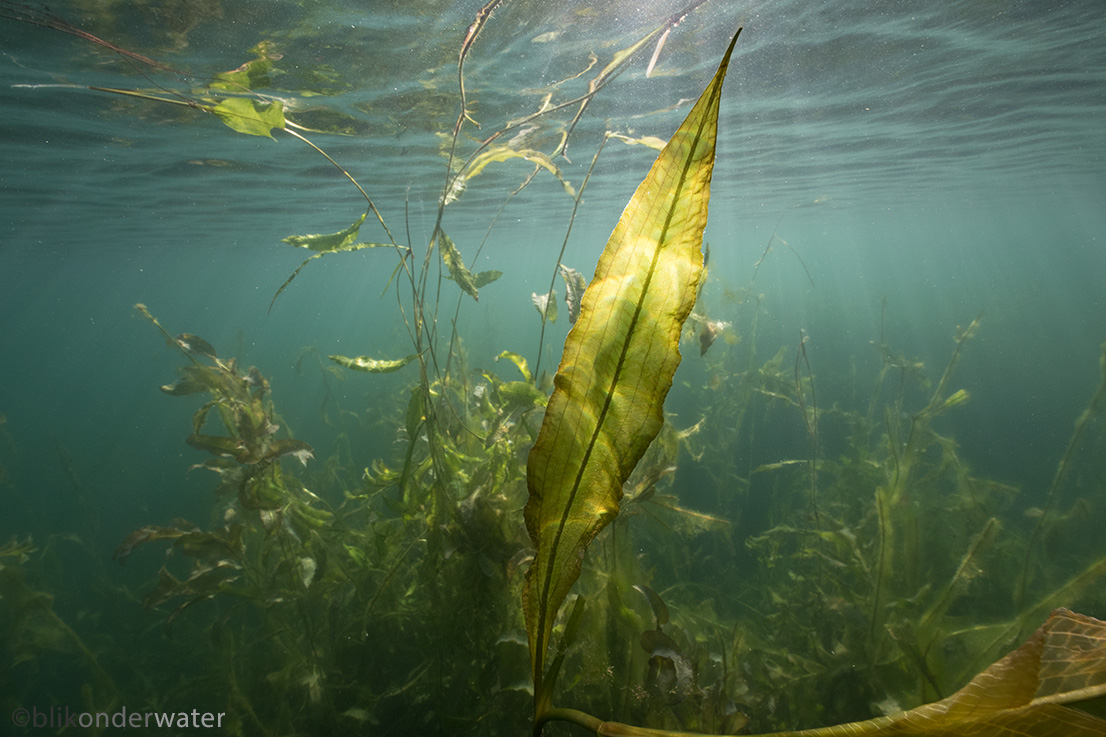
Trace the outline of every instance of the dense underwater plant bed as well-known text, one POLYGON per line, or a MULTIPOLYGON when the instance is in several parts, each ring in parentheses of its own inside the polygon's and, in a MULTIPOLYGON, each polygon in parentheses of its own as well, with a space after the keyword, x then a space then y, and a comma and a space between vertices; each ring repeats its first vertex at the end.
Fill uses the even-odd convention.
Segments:
MULTIPOLYGON (((712 79, 668 142, 630 130, 580 128, 606 87, 635 64, 652 73, 670 37, 703 2, 679 9, 554 85, 542 101, 497 121, 483 112, 465 66, 510 0, 491 0, 478 11, 451 55, 453 127, 438 131, 444 178, 428 238, 391 226, 367 188, 319 142, 359 131, 355 117, 279 87, 282 56, 274 42, 257 44, 245 62, 190 89, 90 87, 136 104, 182 107, 212 116, 237 133, 304 144, 345 177, 365 203, 337 232, 287 236, 283 243, 313 252, 272 291, 273 316, 310 262, 362 253, 395 260, 385 290, 409 344, 394 355, 343 355, 315 346, 300 353, 297 370, 316 368, 327 389, 319 415, 334 443, 330 452, 290 431, 301 420, 278 413, 274 381, 195 334, 169 332, 144 304, 135 305, 181 360, 180 377, 161 392, 199 405, 182 433, 214 490, 207 521, 151 519, 119 541, 114 558, 137 575, 97 580, 144 623, 135 639, 147 654, 124 666, 109 654, 129 636, 104 620, 81 628, 50 594, 58 546, 16 538, 0 549, 5 654, 15 674, 53 670, 58 653, 76 654, 73 679, 85 709, 110 711, 145 699, 155 706, 203 702, 228 713, 230 734, 540 734, 585 729, 601 735, 748 734, 835 735, 1100 735, 1106 733, 1106 623, 1071 611, 1106 612, 1106 557, 1078 542, 1104 513, 1101 487, 1066 500, 1090 437, 1100 432, 1106 375, 1080 418, 1042 507, 1025 508, 1018 488, 975 474, 941 423, 971 400, 956 378, 982 320, 958 328, 949 360, 937 382, 878 335, 879 373, 860 401, 820 396, 805 332, 764 360, 759 323, 771 301, 753 283, 777 236, 773 233, 747 284, 733 288, 708 271, 710 247, 703 244, 723 86, 739 28, 712 79), (514 345, 496 346, 493 369, 473 359, 459 316, 506 277, 499 268, 477 269, 482 246, 452 218, 498 170, 522 171, 487 223, 486 240, 516 195, 572 206, 563 223, 566 246, 590 179, 614 145, 661 151, 617 223, 591 280, 550 253, 547 286, 525 306, 541 343, 532 361, 514 345), (401 377, 391 395, 355 409, 335 384, 379 380, 387 373, 401 377), (581 138, 596 146, 587 170, 571 166, 568 143, 581 138), (694 378, 672 385, 683 352, 699 361, 694 378), (563 352, 548 349, 557 320, 571 323, 563 352), (181 668, 159 669, 155 649, 168 642, 181 668), (556 373, 541 370, 548 354, 562 356, 556 373), (575 80, 587 87, 574 97, 559 87, 575 80), (729 297, 703 298, 710 284, 729 297)), ((79 36, 154 73, 166 68, 31 6, 3 2, 0 15, 79 36)), ((5 677, 4 690, 28 701, 42 680, 5 677)))

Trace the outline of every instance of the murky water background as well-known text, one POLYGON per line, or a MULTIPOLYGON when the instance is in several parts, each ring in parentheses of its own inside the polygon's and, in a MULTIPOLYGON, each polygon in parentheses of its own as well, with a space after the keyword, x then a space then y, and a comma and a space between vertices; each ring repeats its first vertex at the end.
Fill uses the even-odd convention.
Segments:
MULTIPOLYGON (((363 183, 398 237, 424 249, 445 175, 441 149, 457 115, 457 50, 479 2, 374 3, 369 11, 334 3, 213 2, 189 3, 54 3, 54 13, 90 33, 198 76, 194 78, 134 66, 107 49, 47 28, 0 18, 0 407, 6 473, 0 536, 70 532, 92 538, 105 555, 135 526, 176 516, 203 519, 209 508, 208 481, 184 473, 200 454, 183 443, 192 408, 156 390, 170 379, 178 358, 130 307, 142 301, 174 332, 193 332, 270 375, 281 412, 299 435, 324 448, 335 431, 318 418, 325 391, 318 371, 295 371, 303 346, 325 354, 400 356, 409 351, 392 294, 380 296, 396 262, 392 253, 368 251, 313 261, 268 312, 274 292, 306 255, 280 242, 286 235, 340 231, 364 210, 359 194, 322 157, 286 135, 273 140, 238 135, 202 112, 86 90, 87 85, 200 94, 204 77, 239 66, 266 39, 279 49, 274 85, 308 121, 313 107, 337 110, 358 123, 351 136, 308 134, 363 183)), ((562 172, 578 185, 605 129, 667 139, 709 77, 733 30, 745 26, 724 92, 710 222, 711 276, 702 307, 716 320, 734 320, 738 286, 765 295, 758 339, 765 356, 805 335, 821 403, 862 406, 881 359, 871 342, 883 339, 939 379, 958 328, 984 312, 979 336, 966 347, 956 380, 973 398, 943 425, 975 471, 1021 488, 1029 500, 1044 494, 1078 415, 1099 381, 1099 356, 1106 329, 1106 8, 1101 2, 852 2, 708 2, 673 29, 649 78, 644 72, 653 44, 596 98, 574 133, 562 172)), ((599 67, 675 9, 666 3, 517 1, 498 9, 466 62, 466 85, 480 129, 465 128, 474 141, 542 105, 581 95, 599 67)), ((539 321, 529 294, 546 289, 573 205, 554 178, 543 175, 507 206, 471 270, 499 269, 505 276, 463 307, 458 325, 472 365, 489 367, 502 349, 537 358, 539 321)), ((649 148, 610 141, 582 203, 564 261, 588 275, 623 205, 655 156, 649 148)), ((510 161, 490 167, 446 213, 446 226, 464 253, 473 253, 503 199, 530 170, 510 161)), ((348 376, 339 386, 344 402, 368 408, 406 386, 408 378, 348 376)), ((687 355, 669 405, 688 426, 698 410, 679 388, 706 375, 697 355, 687 355)), ((547 332, 544 366, 552 370, 567 328, 563 321, 547 332)), ((0 14, 19 14, 20 4, 4 3, 0 14)), ((364 238, 384 237, 366 224, 364 238)))

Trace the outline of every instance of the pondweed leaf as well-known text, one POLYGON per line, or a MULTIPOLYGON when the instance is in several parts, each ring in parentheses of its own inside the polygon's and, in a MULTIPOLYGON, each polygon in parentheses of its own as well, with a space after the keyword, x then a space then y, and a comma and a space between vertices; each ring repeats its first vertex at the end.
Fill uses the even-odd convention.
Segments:
POLYGON ((275 129, 283 129, 286 125, 282 105, 279 101, 261 102, 253 98, 241 97, 233 97, 222 100, 213 108, 213 112, 231 129, 246 134, 273 138, 271 131, 275 129))
POLYGON ((308 461, 314 458, 314 450, 310 445, 303 441, 291 438, 277 439, 268 445, 268 450, 265 455, 266 459, 278 457, 284 455, 292 455, 306 467, 308 461))
POLYGON ((191 353, 205 356, 211 358, 217 358, 216 352, 213 346, 205 340, 196 335, 184 333, 177 336, 176 340, 180 347, 186 351, 191 353))
POLYGON ((529 381, 511 381, 500 384, 498 391, 505 410, 511 411, 543 406, 547 401, 547 396, 529 381))
POLYGON ((118 546, 113 555, 113 559, 124 565, 129 556, 138 545, 162 539, 176 539, 188 533, 189 531, 171 527, 165 527, 153 525, 148 525, 135 530, 118 546))
POLYGON ((587 285, 585 278, 576 270, 561 264, 559 267, 560 273, 565 282, 566 288, 564 301, 568 310, 570 322, 575 323, 579 315, 580 307, 580 302, 587 285))
POLYGON ((258 57, 233 70, 216 74, 210 85, 211 88, 235 92, 264 88, 271 84, 270 74, 274 71, 273 59, 280 56, 273 56, 273 43, 263 41, 250 50, 258 57))
POLYGON ((478 286, 474 277, 468 269, 464 266, 461 255, 453 241, 442 231, 439 237, 440 246, 442 257, 452 279, 460 286, 463 291, 471 296, 474 300, 478 300, 478 286))
POLYGON ((330 355, 329 359, 342 366, 353 370, 370 373, 389 373, 398 370, 417 358, 418 354, 412 354, 399 359, 376 359, 366 356, 351 358, 339 355, 330 355))
POLYGON ((610 133, 610 137, 617 139, 629 145, 641 145, 658 150, 662 150, 665 144, 663 140, 653 136, 648 136, 637 138, 618 133, 610 133))
POLYGON ((670 616, 668 608, 658 593, 648 586, 644 585, 634 585, 633 588, 646 597, 655 616, 657 630, 670 621, 670 616))
POLYGON ((525 522, 536 552, 526 577, 523 599, 530 648, 537 720, 551 707, 551 684, 543 684, 545 661, 555 617, 579 574, 587 544, 618 514, 623 485, 663 424, 663 403, 680 360, 678 345, 682 327, 693 306, 703 265, 702 236, 707 218, 721 88, 736 39, 735 35, 714 77, 631 198, 601 255, 593 280, 584 293, 579 316, 568 336, 543 423, 527 462, 529 497, 525 510, 525 522))
POLYGON ((186 442, 193 447, 220 456, 231 457, 240 462, 250 462, 251 456, 250 450, 239 440, 233 437, 215 436, 197 433, 193 433, 187 437, 186 442))
POLYGON ((368 214, 368 210, 352 224, 344 230, 329 234, 292 235, 281 240, 295 247, 305 248, 322 253, 348 250, 356 242, 360 229, 368 214))
POLYGON ((549 171, 561 184, 566 193, 571 197, 575 197, 575 188, 568 182, 549 156, 541 152, 530 149, 513 149, 506 145, 490 147, 476 156, 465 170, 462 177, 467 181, 480 174, 488 164, 505 161, 515 158, 522 158, 549 171))
POLYGON ((474 275, 474 282, 476 287, 480 288, 497 280, 503 275, 503 271, 493 270, 484 270, 474 275))
POLYGON ((275 293, 270 305, 270 311, 276 299, 289 285, 306 265, 312 260, 331 253, 356 251, 369 248, 395 248, 406 254, 408 248, 387 243, 358 243, 359 230, 370 211, 366 211, 349 227, 336 233, 324 234, 292 235, 281 240, 296 247, 309 249, 318 252, 300 264, 275 293))
POLYGON ((208 391, 210 388, 208 384, 195 377, 186 374, 172 384, 161 385, 160 389, 165 393, 174 396, 183 396, 208 391))
POLYGON ((509 351, 503 351, 494 359, 498 362, 501 359, 506 359, 515 364, 527 382, 533 382, 533 377, 527 361, 523 356, 517 353, 509 351))
POLYGON ((555 292, 552 291, 547 294, 539 295, 536 293, 532 293, 532 301, 542 318, 542 319, 555 324, 558 315, 557 308, 557 302, 555 292))

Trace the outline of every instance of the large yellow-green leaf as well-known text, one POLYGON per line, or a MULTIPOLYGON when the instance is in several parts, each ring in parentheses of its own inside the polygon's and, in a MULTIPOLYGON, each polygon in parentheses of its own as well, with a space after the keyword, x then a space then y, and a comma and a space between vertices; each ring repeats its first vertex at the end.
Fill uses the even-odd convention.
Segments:
POLYGON ((538 711, 548 707, 548 694, 540 687, 554 618, 579 573, 586 545, 617 515, 624 482, 662 425, 662 406, 680 358, 678 343, 683 324, 693 306, 702 269, 702 233, 706 223, 721 88, 733 47, 732 41, 714 78, 662 152, 625 209, 600 258, 594 278, 583 294, 580 314, 568 336, 543 424, 528 460, 529 499, 525 509, 526 525, 537 552, 527 575, 523 594, 538 711))
POLYGON ((944 700, 922 706, 898 715, 819 729, 780 733, 777 737, 1100 737, 1106 734, 1106 720, 1078 708, 1077 704, 1106 697, 1106 622, 1058 608, 1021 647, 990 666, 961 690, 944 700))

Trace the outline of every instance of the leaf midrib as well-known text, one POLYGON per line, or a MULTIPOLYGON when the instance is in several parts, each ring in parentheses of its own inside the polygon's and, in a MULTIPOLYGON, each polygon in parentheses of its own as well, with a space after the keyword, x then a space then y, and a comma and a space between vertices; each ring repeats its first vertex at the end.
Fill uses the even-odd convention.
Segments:
MULTIPOLYGON (((544 659, 544 643, 545 622, 548 616, 548 601, 561 539, 577 497, 584 473, 604 425, 640 315, 652 281, 662 248, 676 210, 697 150, 702 139, 703 130, 711 116, 705 115, 700 123, 690 150, 687 155, 659 237, 655 241, 654 253, 623 344, 616 366, 591 438, 586 446, 583 459, 569 493, 569 499, 561 516, 554 539, 548 565, 543 578, 541 595, 539 599, 539 618, 537 634, 537 651, 539 658, 544 659)), ((712 92, 707 104, 708 108, 714 105, 722 86, 712 81, 712 92)), ((718 74, 725 75, 721 69, 718 74)))

